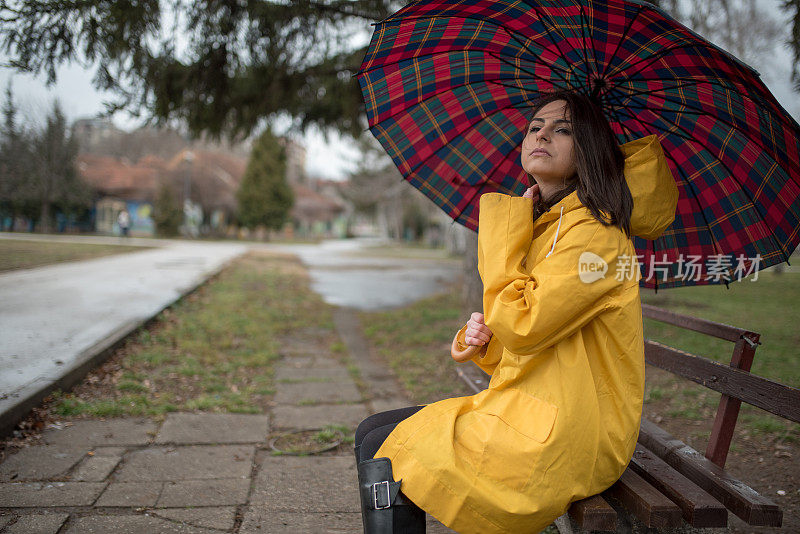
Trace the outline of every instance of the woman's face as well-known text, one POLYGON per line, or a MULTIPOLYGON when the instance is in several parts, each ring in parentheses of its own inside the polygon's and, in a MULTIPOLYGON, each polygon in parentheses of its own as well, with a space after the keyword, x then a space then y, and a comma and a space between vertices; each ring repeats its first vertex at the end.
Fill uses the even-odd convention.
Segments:
POLYGON ((529 124, 527 133, 522 144, 521 162, 523 169, 535 179, 537 183, 541 185, 562 187, 565 181, 575 175, 576 171, 574 160, 572 127, 565 101, 558 100, 547 104, 539 110, 529 124))

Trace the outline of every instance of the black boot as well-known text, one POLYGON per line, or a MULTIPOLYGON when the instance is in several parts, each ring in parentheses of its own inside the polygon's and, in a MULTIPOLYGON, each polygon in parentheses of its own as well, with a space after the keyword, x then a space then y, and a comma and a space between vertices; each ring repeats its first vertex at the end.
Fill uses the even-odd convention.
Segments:
POLYGON ((361 501, 362 518, 365 534, 425 534, 425 513, 411 501, 400 492, 401 483, 394 481, 391 468, 391 461, 387 458, 377 458, 359 462, 357 466, 361 501))

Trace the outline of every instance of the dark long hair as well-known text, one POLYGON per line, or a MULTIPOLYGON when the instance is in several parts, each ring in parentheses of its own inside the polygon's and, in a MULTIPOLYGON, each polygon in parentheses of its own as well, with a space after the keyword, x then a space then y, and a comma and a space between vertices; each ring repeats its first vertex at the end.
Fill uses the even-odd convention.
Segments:
POLYGON ((574 145, 573 151, 576 169, 576 178, 567 183, 566 188, 557 192, 551 199, 541 199, 534 211, 534 218, 576 189, 579 200, 601 224, 617 226, 629 237, 633 199, 624 176, 624 157, 611 127, 598 105, 587 96, 571 91, 560 91, 544 95, 537 100, 533 108, 533 116, 544 106, 555 101, 565 101, 571 119, 574 145))

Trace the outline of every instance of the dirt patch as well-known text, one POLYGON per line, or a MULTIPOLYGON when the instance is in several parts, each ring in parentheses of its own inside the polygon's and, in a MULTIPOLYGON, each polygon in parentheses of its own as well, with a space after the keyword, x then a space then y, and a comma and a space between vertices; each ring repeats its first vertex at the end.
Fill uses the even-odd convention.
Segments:
POLYGON ((288 432, 276 435, 271 438, 269 442, 270 447, 276 454, 301 455, 319 454, 339 447, 345 439, 345 435, 342 430, 333 428, 321 428, 319 429, 311 429, 288 432))

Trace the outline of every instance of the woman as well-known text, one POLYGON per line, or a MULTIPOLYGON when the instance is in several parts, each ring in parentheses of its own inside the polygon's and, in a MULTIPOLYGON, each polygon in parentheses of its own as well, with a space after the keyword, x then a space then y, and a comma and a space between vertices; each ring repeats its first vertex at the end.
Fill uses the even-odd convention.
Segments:
POLYGON ((590 99, 573 93, 555 93, 537 102, 522 148, 521 162, 534 184, 522 198, 493 193, 480 199, 479 270, 484 286, 484 315, 476 312, 457 336, 459 347, 482 346, 473 361, 492 376, 488 389, 478 394, 380 414, 367 418, 355 433, 364 522, 366 532, 424 532, 424 510, 459 533, 538 532, 567 510, 569 503, 603 491, 620 477, 632 455, 638 434, 644 386, 644 354, 636 253, 630 235, 656 239, 673 220, 678 193, 655 136, 619 147, 607 121, 590 99))

